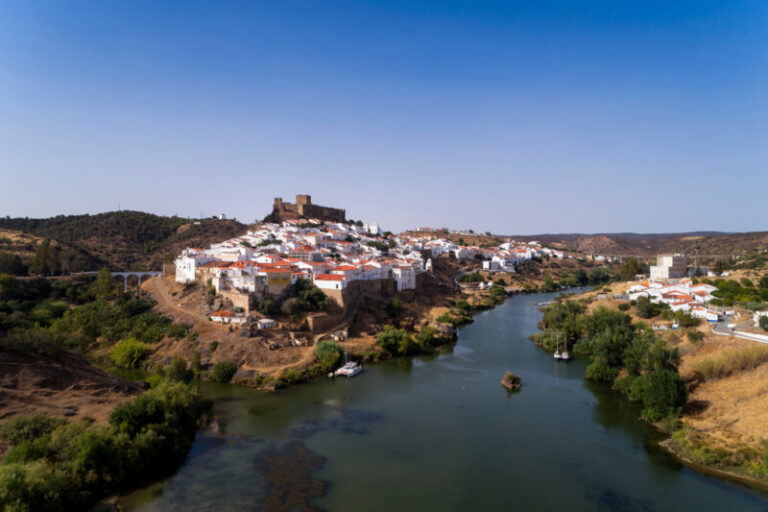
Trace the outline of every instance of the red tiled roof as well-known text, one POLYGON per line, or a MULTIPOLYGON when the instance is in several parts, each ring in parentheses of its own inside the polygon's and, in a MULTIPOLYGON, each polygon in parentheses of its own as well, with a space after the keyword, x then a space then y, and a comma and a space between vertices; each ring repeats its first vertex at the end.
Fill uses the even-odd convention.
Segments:
POLYGON ((343 281, 349 278, 346 278, 348 277, 342 275, 328 274, 319 274, 315 276, 315 280, 338 281, 343 281))

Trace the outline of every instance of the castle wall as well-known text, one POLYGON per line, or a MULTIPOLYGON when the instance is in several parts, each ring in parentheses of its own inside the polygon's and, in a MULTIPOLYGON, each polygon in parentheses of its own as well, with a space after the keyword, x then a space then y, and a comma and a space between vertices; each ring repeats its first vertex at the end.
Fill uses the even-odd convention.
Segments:
POLYGON ((281 222, 287 220, 295 220, 302 217, 309 218, 317 218, 322 220, 339 222, 346 220, 345 210, 317 205, 312 204, 310 195, 296 195, 296 203, 288 203, 283 201, 282 198, 275 198, 273 206, 273 211, 263 220, 266 222, 281 222))

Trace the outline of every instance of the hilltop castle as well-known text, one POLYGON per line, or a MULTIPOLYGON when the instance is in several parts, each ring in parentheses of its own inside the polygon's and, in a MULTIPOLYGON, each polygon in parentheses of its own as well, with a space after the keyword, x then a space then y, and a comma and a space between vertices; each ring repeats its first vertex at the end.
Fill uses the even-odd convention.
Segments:
POLYGON ((288 220, 304 218, 311 218, 328 221, 333 221, 337 222, 346 220, 345 210, 317 205, 312 204, 311 195, 296 195, 296 204, 285 202, 280 198, 275 198, 272 212, 264 218, 264 222, 273 222, 278 223, 288 220))

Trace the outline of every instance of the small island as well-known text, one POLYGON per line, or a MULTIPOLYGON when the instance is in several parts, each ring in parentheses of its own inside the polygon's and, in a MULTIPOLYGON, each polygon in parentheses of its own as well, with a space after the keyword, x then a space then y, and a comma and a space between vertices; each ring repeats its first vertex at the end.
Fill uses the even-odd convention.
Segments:
POLYGON ((521 380, 518 376, 511 372, 507 371, 501 380, 501 385, 506 389, 511 392, 518 392, 521 388, 521 380))

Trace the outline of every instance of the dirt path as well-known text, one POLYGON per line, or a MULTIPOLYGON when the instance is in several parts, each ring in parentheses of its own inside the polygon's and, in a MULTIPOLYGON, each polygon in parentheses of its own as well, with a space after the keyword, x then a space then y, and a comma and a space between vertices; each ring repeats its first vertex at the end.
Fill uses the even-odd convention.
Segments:
POLYGON ((172 296, 170 288, 158 277, 152 277, 140 285, 143 290, 149 292, 158 303, 158 308, 169 316, 173 316, 177 321, 185 323, 192 324, 196 332, 199 330, 212 327, 209 321, 191 313, 179 305, 178 299, 172 296))

